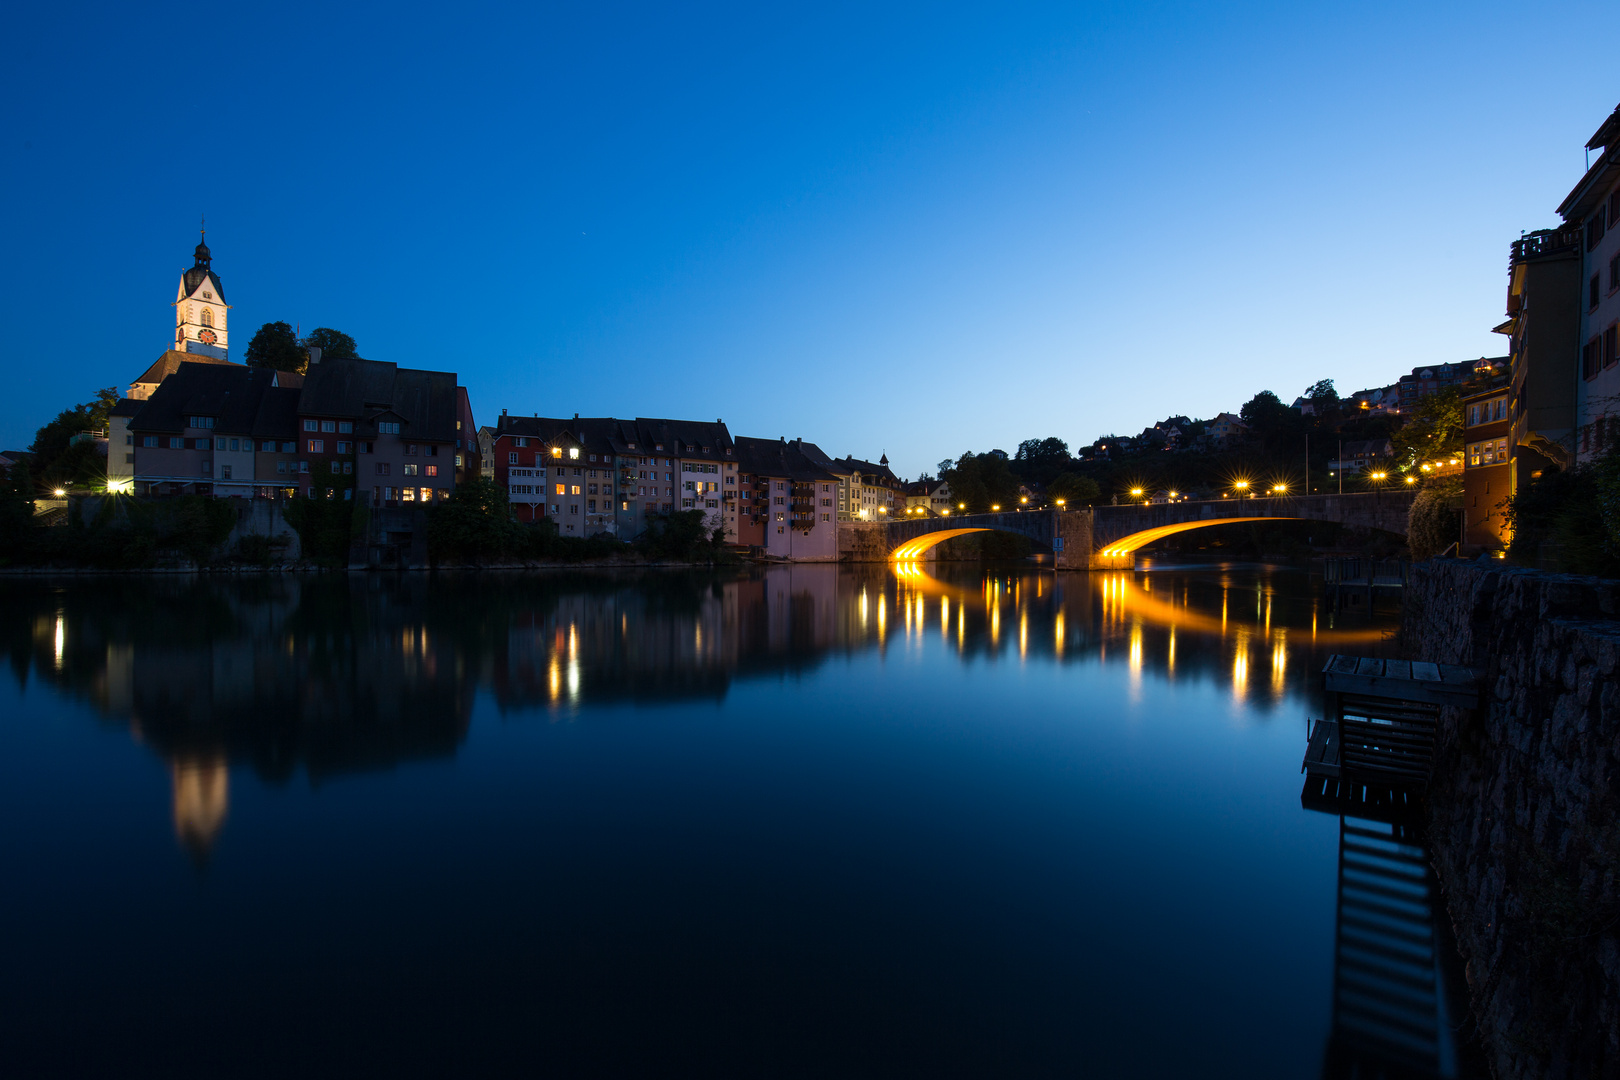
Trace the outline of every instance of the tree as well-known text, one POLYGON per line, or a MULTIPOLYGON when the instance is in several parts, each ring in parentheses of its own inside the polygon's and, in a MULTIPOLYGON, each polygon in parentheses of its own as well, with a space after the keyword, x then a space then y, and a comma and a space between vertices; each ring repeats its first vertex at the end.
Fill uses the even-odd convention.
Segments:
POLYGON ((325 327, 317 327, 304 341, 305 348, 319 348, 322 352, 322 359, 351 358, 358 358, 357 348, 354 338, 340 331, 325 327))
POLYGON ((447 557, 463 561, 469 561, 509 554, 522 539, 522 527, 512 520, 507 493, 492 478, 476 477, 459 484, 448 500, 434 505, 429 511, 427 530, 429 549, 435 558, 447 557))
POLYGON ((105 482, 105 460, 95 443, 86 441, 72 446, 72 438, 80 432, 105 430, 112 410, 120 399, 115 387, 97 390, 94 400, 62 411, 51 421, 37 431, 30 449, 32 474, 41 485, 93 487, 105 482))
POLYGON ((1403 470, 1415 469, 1426 462, 1447 459, 1461 455, 1463 447, 1463 424, 1462 391, 1456 387, 1448 387, 1422 399, 1412 411, 1405 424, 1391 435, 1397 467, 1403 470))
POLYGON ((1308 418, 1280 401, 1272 391, 1261 391, 1241 407, 1240 417, 1249 426, 1251 434, 1267 458, 1279 459, 1296 458, 1303 446, 1303 438, 1310 428, 1308 418))
POLYGON ((1101 489, 1094 479, 1071 472, 1065 472, 1060 474, 1047 485, 1048 494, 1054 500, 1062 498, 1067 506, 1072 507, 1094 504, 1100 500, 1101 489))
POLYGON ((1320 379, 1307 388, 1303 396, 1314 405, 1315 413, 1320 417, 1337 416, 1342 412, 1341 398, 1337 393, 1332 379, 1320 379))
POLYGON ((1047 484, 1073 462, 1066 442, 1054 436, 1044 439, 1029 439, 1021 442, 1015 455, 1016 471, 1025 479, 1047 484))
POLYGON ((998 504, 1010 508, 1016 504, 1018 481, 1009 468, 1005 452, 993 450, 983 454, 964 453, 954 466, 942 471, 941 478, 949 484, 954 498, 971 512, 983 512, 998 504))
POLYGON ((283 321, 265 323, 254 335, 247 348, 244 358, 248 366, 265 367, 288 372, 302 372, 308 359, 291 326, 283 321))

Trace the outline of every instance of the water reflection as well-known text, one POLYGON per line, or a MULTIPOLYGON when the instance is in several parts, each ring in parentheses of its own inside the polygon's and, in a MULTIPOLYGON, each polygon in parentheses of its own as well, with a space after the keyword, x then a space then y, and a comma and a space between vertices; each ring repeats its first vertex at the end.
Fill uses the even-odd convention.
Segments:
POLYGON ((1327 652, 1376 652, 1386 632, 1376 625, 1334 625, 1303 572, 1278 568, 1171 568, 1148 573, 1069 574, 912 565, 893 567, 774 567, 721 575, 680 573, 207 579, 110 579, 89 583, 6 582, 0 629, 16 680, 43 679, 86 701, 168 762, 172 782, 174 829, 186 849, 203 858, 227 822, 231 767, 247 767, 265 782, 284 783, 301 771, 316 785, 341 774, 454 754, 464 738, 476 694, 488 693, 501 713, 567 722, 595 703, 626 702, 645 707, 692 699, 723 699, 735 680, 807 671, 835 654, 943 649, 968 663, 1071 664, 1125 664, 1136 701, 1145 679, 1208 680, 1263 717, 1290 693, 1305 692, 1327 652))

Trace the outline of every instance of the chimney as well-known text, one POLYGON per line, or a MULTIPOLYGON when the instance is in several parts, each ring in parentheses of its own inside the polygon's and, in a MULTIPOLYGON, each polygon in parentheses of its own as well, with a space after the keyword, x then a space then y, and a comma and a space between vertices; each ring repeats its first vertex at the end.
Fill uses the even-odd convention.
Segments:
POLYGON ((323 350, 319 347, 311 347, 308 351, 308 366, 314 366, 320 362, 323 350))
POLYGON ((508 409, 503 408, 501 411, 501 415, 504 417, 507 416, 508 409))

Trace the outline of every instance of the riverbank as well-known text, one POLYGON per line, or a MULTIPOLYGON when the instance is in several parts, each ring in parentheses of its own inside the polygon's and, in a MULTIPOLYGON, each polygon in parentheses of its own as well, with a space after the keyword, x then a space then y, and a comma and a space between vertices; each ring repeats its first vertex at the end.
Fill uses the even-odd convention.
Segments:
POLYGON ((1620 581, 1457 561, 1433 560, 1414 566, 1403 617, 1402 646, 1411 657, 1471 666, 1480 672, 1485 695, 1477 715, 1448 709, 1442 714, 1430 800, 1435 860, 1467 971, 1475 1023, 1498 1078, 1615 1076, 1620 1066, 1620 815, 1620 581))

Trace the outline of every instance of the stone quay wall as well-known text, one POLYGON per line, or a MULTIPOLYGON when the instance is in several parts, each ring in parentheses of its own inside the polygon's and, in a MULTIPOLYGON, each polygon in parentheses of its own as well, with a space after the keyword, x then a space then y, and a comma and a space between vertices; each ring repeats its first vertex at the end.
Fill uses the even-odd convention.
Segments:
POLYGON ((1434 858, 1466 968, 1474 1021, 1493 1070, 1500 1079, 1620 1076, 1620 582, 1459 561, 1433 560, 1414 566, 1403 617, 1402 646, 1411 658, 1472 666, 1482 674, 1482 707, 1476 714, 1447 709, 1442 714, 1430 802, 1434 858))

